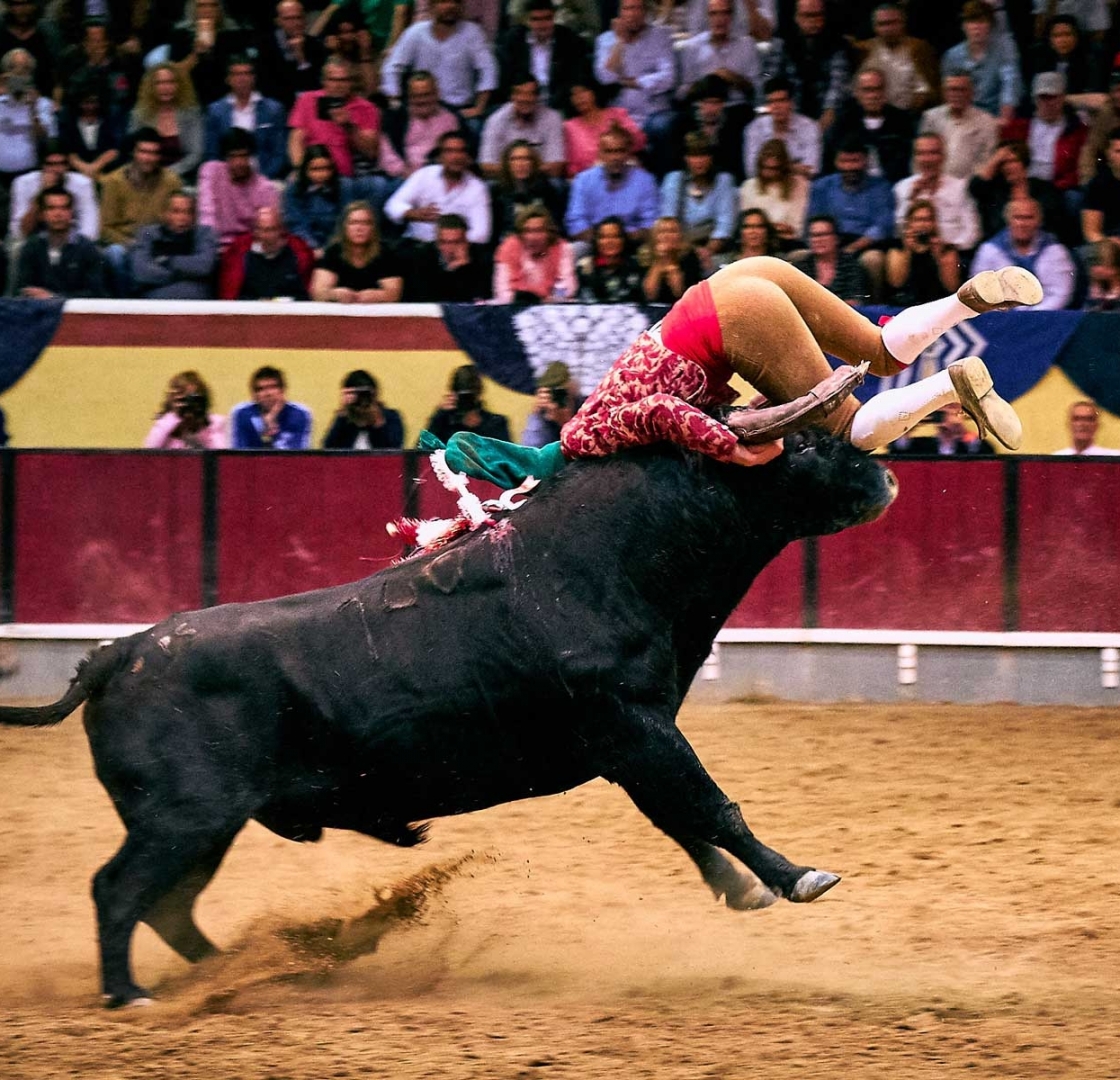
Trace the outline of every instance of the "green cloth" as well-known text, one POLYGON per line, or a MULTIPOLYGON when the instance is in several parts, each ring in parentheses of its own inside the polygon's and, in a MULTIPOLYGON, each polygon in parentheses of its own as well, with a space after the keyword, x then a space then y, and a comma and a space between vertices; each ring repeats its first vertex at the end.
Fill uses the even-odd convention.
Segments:
POLYGON ((490 482, 505 490, 519 487, 529 475, 541 480, 560 470, 566 463, 558 441, 541 448, 524 446, 482 436, 469 432, 459 432, 452 435, 445 447, 442 441, 426 430, 420 433, 418 448, 427 454, 445 448, 445 461, 450 469, 474 478, 490 482))

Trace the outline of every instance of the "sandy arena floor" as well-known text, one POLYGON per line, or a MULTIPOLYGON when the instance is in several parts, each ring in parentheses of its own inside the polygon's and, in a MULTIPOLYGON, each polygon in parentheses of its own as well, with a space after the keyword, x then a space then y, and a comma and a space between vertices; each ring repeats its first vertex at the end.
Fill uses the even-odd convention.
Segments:
POLYGON ((154 1007, 109 1014, 98 1007, 90 875, 114 851, 122 832, 92 767, 78 717, 51 731, 0 730, 0 927, 0 1076, 5 1080, 174 1078, 211 1080, 482 1077, 743 1078, 842 1075, 847 1078, 978 1076, 1092 1078, 1120 1075, 1120 710, 746 704, 685 709, 681 724, 718 783, 741 803, 753 830, 791 858, 842 873, 844 882, 815 904, 736 914, 714 903, 685 855, 641 817, 622 793, 600 781, 565 795, 435 823, 430 843, 407 852, 338 832, 316 846, 298 847, 251 825, 200 902, 200 923, 229 952, 191 970, 142 927, 135 948, 139 979, 161 999, 154 1007))

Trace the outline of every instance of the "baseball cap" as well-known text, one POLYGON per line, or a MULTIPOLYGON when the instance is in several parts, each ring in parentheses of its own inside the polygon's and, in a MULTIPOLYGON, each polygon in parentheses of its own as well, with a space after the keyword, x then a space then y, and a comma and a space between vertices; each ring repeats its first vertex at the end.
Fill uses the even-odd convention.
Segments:
POLYGON ((1060 96, 1066 92, 1066 80, 1062 73, 1054 71, 1052 72, 1043 72, 1036 75, 1033 80, 1031 90, 1032 97, 1043 96, 1060 96))
POLYGON ((571 379, 571 374, 567 364, 557 361, 549 364, 538 380, 537 385, 539 389, 558 389, 567 387, 571 379))

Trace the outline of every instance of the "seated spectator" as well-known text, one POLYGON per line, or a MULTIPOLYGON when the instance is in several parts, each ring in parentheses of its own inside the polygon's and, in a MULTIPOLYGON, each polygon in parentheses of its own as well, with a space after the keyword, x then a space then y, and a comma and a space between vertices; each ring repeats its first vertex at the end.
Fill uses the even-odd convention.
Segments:
POLYGON ((460 131, 446 132, 438 141, 439 163, 421 168, 406 179, 385 204, 385 215, 394 222, 405 225, 405 237, 416 241, 429 242, 434 239, 436 221, 442 214, 457 213, 467 221, 469 242, 483 244, 488 243, 491 236, 491 209, 489 192, 485 184, 470 171, 471 162, 467 139, 460 131))
POLYGON ((746 120, 743 109, 729 105, 727 83, 717 75, 713 74, 702 79, 695 85, 689 99, 690 112, 689 119, 693 129, 703 134, 713 148, 714 166, 717 173, 725 172, 731 175, 738 185, 745 177, 743 154, 743 136, 746 120))
POLYGON ((130 296, 131 285, 127 249, 142 226, 159 222, 169 194, 182 188, 181 177, 161 165, 160 136, 153 128, 143 128, 134 133, 131 160, 123 167, 104 177, 101 189, 101 239, 112 274, 115 291, 118 296, 130 296))
POLYGON ((329 150, 320 144, 308 147, 301 165, 293 177, 288 181, 283 194, 283 216, 291 233, 304 241, 313 251, 317 260, 321 258, 338 225, 344 207, 354 200, 353 183, 350 178, 340 176, 329 150))
POLYGON ((235 21, 227 17, 220 0, 189 0, 183 18, 171 32, 169 44, 169 59, 191 82, 197 100, 204 109, 222 96, 225 90, 228 67, 233 57, 244 54, 250 43, 248 35, 235 21))
POLYGON ((405 279, 405 299, 410 302, 444 302, 467 303, 490 298, 492 274, 486 246, 470 244, 467 237, 468 229, 466 220, 457 214, 444 214, 437 219, 435 242, 415 245, 412 255, 411 264, 405 279))
MULTIPOLYGON (((312 419, 311 411, 305 406, 288 400, 286 394, 286 384, 283 372, 276 367, 262 366, 253 373, 249 383, 252 399, 234 407, 230 415, 230 436, 232 449, 300 450, 309 448, 312 419)), ((262 211, 262 215, 275 215, 275 211, 262 211)))
POLYGON ((973 105, 972 77, 966 73, 949 72, 941 82, 946 104, 935 106, 922 113, 918 132, 938 134, 942 139, 945 150, 945 174, 967 180, 989 160, 1000 140, 1000 126, 995 117, 973 105))
POLYGON ((586 303, 644 303, 643 274, 630 250, 631 241, 627 234, 625 222, 616 215, 600 220, 592 230, 590 253, 579 260, 577 266, 579 288, 578 299, 586 303))
POLYGON ((54 89, 54 99, 59 106, 71 95, 73 87, 79 84, 93 88, 104 97, 106 113, 118 121, 124 117, 133 103, 141 74, 139 56, 126 50, 118 50, 110 36, 109 25, 103 18, 92 16, 85 19, 81 28, 81 41, 63 51, 59 58, 57 84, 54 89))
POLYGON ((744 167, 748 177, 752 176, 761 146, 770 139, 778 139, 785 143, 795 172, 810 179, 820 172, 822 151, 820 130, 815 122, 795 112, 792 100, 792 87, 787 79, 778 78, 769 80, 764 84, 763 91, 768 111, 750 123, 746 130, 744 140, 744 167))
POLYGON ((1065 210, 1065 205, 1060 195, 1051 183, 1029 175, 1030 153, 1027 144, 1019 140, 1005 140, 1000 143, 993 154, 979 169, 969 182, 969 192, 980 210, 982 234, 985 238, 994 235, 1004 227, 1004 209, 1011 199, 1034 198, 1043 207, 1044 228, 1060 237, 1069 239, 1072 222, 1065 210))
POLYGON ((1104 164, 1086 187, 1084 203, 1081 212, 1081 225, 1085 243, 1096 243, 1107 239, 1116 244, 1120 244, 1120 127, 1116 127, 1109 135, 1104 164))
POLYGON ((941 60, 942 77, 952 72, 966 72, 972 75, 975 105, 1006 122, 1013 118, 1022 93, 1021 67, 1018 50, 1010 34, 995 31, 993 9, 983 0, 967 0, 961 11, 961 22, 965 40, 947 50, 941 60))
POLYGON ((404 29, 404 14, 397 11, 402 6, 396 3, 378 3, 371 5, 370 17, 382 23, 383 29, 378 36, 382 44, 375 45, 371 28, 365 24, 358 3, 331 3, 321 12, 309 32, 321 38, 330 58, 339 58, 350 64, 354 73, 355 90, 362 98, 371 99, 378 93, 378 61, 387 34, 394 33, 394 41, 404 29), (395 34, 391 25, 398 23, 399 29, 395 34))
POLYGON ((62 185, 74 198, 74 228, 95 243, 100 235, 100 214, 93 182, 83 174, 68 170, 68 159, 58 140, 48 140, 43 143, 39 169, 17 177, 12 184, 10 217, 8 235, 11 240, 21 241, 40 225, 38 208, 35 204, 35 196, 43 190, 62 185))
POLYGON ((194 196, 184 192, 176 192, 169 196, 161 224, 145 226, 140 229, 130 251, 131 275, 136 295, 146 299, 211 299, 214 294, 214 281, 218 255, 218 240, 213 230, 205 225, 196 225, 196 204, 194 196))
POLYGON ((1054 14, 1047 20, 1043 38, 1034 45, 1029 60, 1029 70, 1034 75, 1045 72, 1058 72, 1065 78, 1067 101, 1074 109, 1097 109, 1104 103, 1106 83, 1105 68, 1096 43, 1086 39, 1075 16, 1068 14, 1054 14))
POLYGON ((938 97, 939 81, 937 53, 928 41, 908 35, 906 7, 899 3, 881 3, 875 9, 872 22, 874 37, 856 42, 857 61, 861 69, 875 68, 884 78, 884 99, 886 104, 914 116, 935 103, 938 97))
POLYGON ((1120 246, 1107 240, 1103 240, 1089 246, 1086 261, 1088 267, 1089 283, 1086 298, 1082 305, 1082 310, 1091 311, 1120 311, 1120 246))
POLYGON ((135 133, 142 128, 156 130, 160 143, 160 164, 174 172, 186 182, 192 182, 203 157, 203 134, 202 117, 188 78, 169 62, 151 67, 141 80, 137 100, 128 120, 128 133, 135 138, 135 133))
POLYGON ((642 128, 648 140, 647 159, 653 172, 660 176, 668 171, 668 141, 673 122, 672 94, 676 81, 676 61, 671 33, 666 27, 650 24, 644 0, 621 0, 610 29, 599 35, 595 42, 594 75, 605 86, 618 88, 617 104, 624 108, 642 128))
POLYGON ((980 438, 967 424, 964 412, 958 402, 947 403, 936 415, 936 434, 932 436, 904 436, 889 445, 890 452, 895 454, 952 456, 993 455, 995 450, 988 441, 980 438))
POLYGON ((994 270, 1012 264, 1027 268, 1037 277, 1043 288, 1043 298, 1032 310, 1059 310, 1065 308, 1072 298, 1076 281, 1076 269, 1068 249, 1053 236, 1042 229, 1043 216, 1041 207, 1034 199, 1010 200, 1005 209, 1006 229, 980 245, 972 262, 970 277, 986 270, 994 270))
POLYGON ((955 248, 943 241, 938 230, 935 206, 928 200, 919 200, 911 204, 906 214, 900 241, 887 252, 885 269, 886 287, 885 301, 890 305, 904 308, 933 301, 955 292, 961 283, 959 255, 955 248))
POLYGON ((731 256, 729 260, 759 256, 780 257, 782 249, 782 241, 777 229, 764 209, 752 207, 743 211, 739 218, 737 233, 739 240, 739 250, 731 256))
POLYGON ((219 158, 222 137, 234 127, 245 129, 253 134, 256 146, 257 168, 262 175, 273 180, 281 178, 288 172, 286 114, 281 103, 263 96, 255 89, 256 76, 254 61, 245 55, 234 55, 227 61, 226 82, 230 92, 207 105, 205 120, 205 156, 207 161, 219 158))
POLYGON ((466 431, 507 442, 511 441, 507 417, 487 411, 482 398, 483 387, 480 373, 471 363, 456 368, 452 373, 448 392, 444 396, 439 407, 428 420, 427 429, 444 443, 455 433, 466 431))
POLYGON ((565 159, 568 179, 598 163, 600 137, 613 129, 621 129, 630 136, 632 153, 640 153, 646 145, 646 136, 630 115, 620 106, 604 104, 607 89, 589 77, 584 77, 575 82, 570 91, 570 118, 564 121, 565 159))
POLYGON ((567 108, 573 85, 591 65, 587 44, 574 29, 558 24, 553 0, 529 0, 525 5, 524 19, 510 19, 510 27, 498 50, 498 64, 502 81, 500 99, 508 98, 510 87, 527 74, 533 74, 540 82, 541 98, 553 109, 561 111, 567 108))
POLYGON ((757 44, 751 36, 732 33, 734 6, 731 0, 707 0, 707 29, 682 41, 678 49, 680 73, 676 95, 681 100, 693 96, 706 76, 715 75, 724 81, 728 88, 728 100, 738 106, 753 104, 757 89, 761 88, 763 67, 757 44))
POLYGON ((687 241, 678 220, 674 217, 662 217, 657 219, 651 229, 647 240, 638 253, 637 262, 645 270, 642 283, 644 299, 649 303, 671 305, 682 296, 685 290, 700 281, 704 272, 699 259, 687 241))
POLYGON ((198 187, 198 216, 201 223, 214 231, 223 250, 236 237, 251 230, 258 211, 263 207, 279 207, 280 197, 277 187, 257 171, 254 162, 256 146, 255 135, 241 128, 235 127, 229 129, 221 138, 219 149, 221 160, 206 162, 200 169, 198 187))
POLYGON ((705 274, 711 272, 716 257, 728 247, 734 232, 737 209, 737 194, 733 178, 729 173, 715 173, 714 149, 702 132, 690 132, 684 138, 684 153, 685 169, 671 173, 661 182, 660 211, 662 218, 672 217, 679 222, 689 245, 695 253, 705 274))
POLYGON ((639 244, 657 216, 659 199, 656 182, 650 173, 631 162, 632 147, 627 133, 620 129, 610 129, 600 139, 599 164, 577 175, 572 183, 565 220, 567 235, 574 240, 586 241, 590 238, 594 224, 608 217, 616 217, 623 221, 630 240, 639 244))
POLYGON ((758 208, 764 211, 786 250, 802 247, 810 192, 810 181, 804 176, 795 172, 785 143, 779 139, 773 139, 761 144, 751 178, 744 182, 740 189, 739 204, 743 209, 758 208))
POLYGON ((400 37, 382 63, 381 91, 395 104, 401 100, 403 78, 410 70, 423 70, 438 73, 444 103, 457 111, 464 120, 480 121, 486 112, 491 94, 498 86, 497 64, 483 30, 475 23, 464 20, 462 0, 434 0, 431 20, 412 24, 400 37))
POLYGON ((351 177, 372 173, 378 159, 380 120, 380 113, 376 105, 354 94, 353 70, 347 62, 337 58, 325 61, 322 72, 322 88, 300 94, 289 116, 288 156, 292 166, 298 168, 309 144, 326 145, 331 152, 340 175, 351 177))
POLYGON ((809 218, 807 229, 809 250, 792 255, 790 260, 794 265, 851 306, 857 306, 867 303, 870 293, 870 282, 866 271, 858 257, 841 250, 839 237, 835 221, 827 215, 809 218))
POLYGON ((50 99, 41 95, 34 84, 35 58, 24 48, 12 48, 0 58, 0 129, 3 133, 0 143, 0 209, 6 219, 11 182, 15 176, 35 169, 39 159, 38 146, 43 139, 57 137, 56 121, 50 99))
POLYGON ((1097 110, 1091 121, 1088 136, 1082 150, 1079 166, 1079 175, 1083 185, 1090 183, 1100 169, 1106 167, 1107 148, 1110 135, 1115 128, 1120 127, 1120 63, 1116 63, 1111 72, 1108 81, 1107 97, 1097 110))
POLYGON ((1033 116, 1028 119, 1019 119, 1005 125, 1004 136, 1024 141, 1031 149, 1029 175, 1050 182, 1064 196, 1070 214, 1075 216, 1080 208, 1079 176, 1078 169, 1080 155, 1089 131, 1066 101, 1064 76, 1057 72, 1046 72, 1035 76, 1032 82, 1033 116))
POLYGON ((867 172, 867 151, 862 144, 854 142, 838 147, 834 163, 836 172, 813 181, 809 204, 809 218, 829 217, 836 223, 844 253, 858 258, 866 270, 871 287, 873 301, 880 298, 885 250, 894 230, 894 210, 892 189, 885 179, 870 177, 867 172))
POLYGON ((108 296, 104 264, 96 245, 86 237, 73 229, 73 196, 65 187, 58 186, 40 191, 35 198, 42 228, 32 233, 21 247, 15 276, 14 293, 20 297, 38 299, 108 296))
POLYGON ((834 160, 836 147, 850 140, 861 141, 868 149, 868 171, 870 175, 884 178, 893 184, 904 178, 909 172, 914 123, 911 114, 888 103, 886 96, 886 76, 881 69, 865 64, 856 75, 853 95, 841 105, 835 122, 828 131, 823 156, 825 168, 834 160))
POLYGON ((14 3, 8 0, 0 27, 0 57, 17 48, 26 53, 32 64, 23 72, 29 76, 39 97, 49 99, 56 84, 56 62, 61 46, 53 20, 44 17, 43 4, 38 0, 22 0, 14 3))
POLYGON ((793 25, 785 38, 781 74, 792 83, 794 104, 798 112, 819 123, 826 132, 834 122, 840 104, 848 94, 852 67, 852 50, 835 23, 837 18, 831 12, 825 0, 795 0, 793 25))
POLYGON ((68 158, 70 168, 96 182, 100 182, 101 177, 119 166, 122 158, 123 126, 121 118, 110 110, 108 95, 97 81, 77 81, 68 88, 58 115, 59 140, 68 158))
POLYGON ((403 447, 404 436, 403 425, 399 412, 384 405, 379 398, 379 385, 375 377, 365 370, 359 369, 347 374, 342 383, 340 406, 322 443, 324 449, 368 450, 373 449, 399 449, 403 447))
POLYGON ((158 415, 143 443, 145 449, 227 449, 229 444, 226 416, 210 412, 211 393, 204 379, 195 370, 186 370, 171 377, 158 415))
POLYGON ((372 206, 363 200, 348 204, 343 211, 334 240, 313 272, 310 291, 312 299, 320 302, 353 303, 395 303, 400 301, 403 293, 403 265, 394 252, 383 247, 372 206))
POLYGON ((517 140, 504 149, 498 178, 490 186, 495 238, 501 239, 514 232, 517 215, 527 206, 540 203, 548 210, 554 221, 563 220, 564 202, 561 191, 543 174, 539 152, 527 142, 517 140))
POLYGON ((322 67, 327 59, 327 49, 320 39, 308 33, 303 5, 297 0, 282 0, 276 6, 275 25, 258 34, 255 39, 259 88, 265 96, 278 101, 287 109, 291 108, 298 94, 319 89, 322 67))
MULTIPOLYGON (((597 5, 589 0, 559 0, 555 5, 555 21, 557 25, 570 29, 586 42, 593 43, 601 28, 601 17, 597 5)), ((511 0, 507 6, 507 13, 509 21, 514 24, 528 22, 528 10, 532 0, 511 0)))
POLYGON ((582 403, 577 386, 567 365, 562 362, 556 361, 549 364, 537 382, 533 409, 526 421, 520 440, 521 445, 541 448, 559 440, 561 427, 570 420, 582 403))
POLYGON ((1064 449, 1056 451, 1056 455, 1071 456, 1109 456, 1120 454, 1120 451, 1106 448, 1098 445, 1095 440, 1099 427, 1100 414, 1096 404, 1087 400, 1079 400, 1070 405, 1068 413, 1068 424, 1071 436, 1071 445, 1064 449))
POLYGON ((493 296, 498 303, 530 304, 572 299, 576 292, 575 269, 571 245, 559 237, 554 219, 545 207, 538 204, 522 208, 516 217, 515 232, 505 238, 495 252, 493 296))
POLYGON ((406 178, 424 166, 431 164, 437 151, 438 141, 442 135, 460 130, 461 124, 459 117, 440 103, 437 79, 429 71, 414 71, 407 77, 405 106, 387 111, 383 118, 383 128, 379 146, 379 165, 388 176, 397 179, 406 178))
POLYGON ((967 182, 962 179, 944 175, 944 146, 940 136, 932 134, 920 134, 915 138, 913 154, 914 174, 894 185, 896 233, 901 233, 906 214, 913 202, 924 198, 934 203, 943 240, 963 252, 971 251, 980 239, 980 222, 977 207, 968 192, 967 182))
POLYGON ((257 211, 252 232, 239 235, 223 252, 220 259, 218 293, 218 299, 269 300, 280 299, 305 300, 309 298, 308 287, 314 262, 311 250, 299 239, 286 233, 279 211, 274 207, 263 207, 257 211))
POLYGON ((490 114, 482 129, 479 163, 484 177, 494 180, 499 176, 504 151, 515 142, 523 142, 533 147, 541 158, 541 170, 548 177, 559 178, 564 175, 566 165, 563 126, 563 120, 560 113, 542 104, 537 79, 531 75, 525 75, 511 90, 511 100, 490 114))

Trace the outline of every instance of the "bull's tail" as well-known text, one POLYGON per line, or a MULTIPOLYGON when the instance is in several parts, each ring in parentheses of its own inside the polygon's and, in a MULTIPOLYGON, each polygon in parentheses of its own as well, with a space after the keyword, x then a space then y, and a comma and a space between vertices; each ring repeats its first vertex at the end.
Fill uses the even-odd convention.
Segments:
POLYGON ((81 661, 68 689, 62 698, 52 704, 34 707, 0 706, 0 725, 31 727, 43 727, 56 725, 68 716, 108 679, 120 662, 121 652, 114 644, 97 651, 81 661))

